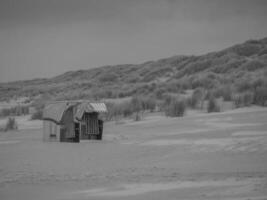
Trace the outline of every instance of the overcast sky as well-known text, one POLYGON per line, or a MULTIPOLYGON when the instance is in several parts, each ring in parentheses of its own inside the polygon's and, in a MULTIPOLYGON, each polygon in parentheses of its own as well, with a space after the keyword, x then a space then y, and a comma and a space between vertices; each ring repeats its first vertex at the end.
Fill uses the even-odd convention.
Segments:
POLYGON ((267 0, 261 0, 173 0, 0 0, 0 82, 54 76, 70 70, 86 69, 106 65, 130 63, 135 64, 181 54, 203 54, 211 51, 215 51, 249 39, 259 39, 267 36, 267 0))

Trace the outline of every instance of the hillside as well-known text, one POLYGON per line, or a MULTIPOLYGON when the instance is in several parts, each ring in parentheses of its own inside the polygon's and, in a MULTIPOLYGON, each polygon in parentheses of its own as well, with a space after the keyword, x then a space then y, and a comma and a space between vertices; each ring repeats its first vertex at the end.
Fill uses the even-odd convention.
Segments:
POLYGON ((208 90, 217 91, 227 88, 232 92, 242 92, 261 87, 266 86, 267 74, 267 38, 259 40, 250 40, 242 44, 235 45, 222 51, 214 52, 199 56, 175 56, 155 61, 151 61, 136 65, 127 64, 123 65, 105 66, 86 70, 70 71, 58 76, 47 79, 38 79, 5 83, 0 83, 0 101, 6 101, 20 97, 40 97, 43 99, 82 99, 87 98, 91 99, 112 98, 120 98, 134 95, 151 96, 160 99, 165 93, 180 93, 187 89, 193 89, 202 87, 208 90))

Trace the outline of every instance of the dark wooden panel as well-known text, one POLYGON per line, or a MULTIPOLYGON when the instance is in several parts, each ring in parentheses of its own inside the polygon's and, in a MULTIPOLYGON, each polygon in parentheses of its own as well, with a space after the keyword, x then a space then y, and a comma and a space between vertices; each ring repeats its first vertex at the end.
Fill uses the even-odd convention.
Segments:
POLYGON ((87 134, 99 134, 98 119, 98 114, 96 113, 85 113, 86 128, 87 130, 86 129, 87 134))
POLYGON ((69 138, 74 138, 75 136, 74 125, 73 114, 73 110, 72 108, 68 108, 70 109, 66 110, 62 119, 63 128, 65 128, 66 129, 64 134, 66 139, 69 138))

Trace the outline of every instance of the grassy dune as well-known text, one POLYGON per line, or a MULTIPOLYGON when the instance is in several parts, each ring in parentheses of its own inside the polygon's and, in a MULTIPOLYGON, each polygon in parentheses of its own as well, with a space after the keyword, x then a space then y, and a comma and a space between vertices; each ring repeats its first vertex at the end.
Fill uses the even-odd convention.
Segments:
MULTIPOLYGON (((119 98, 130 97, 134 95, 149 96, 160 100, 165 94, 181 94, 185 90, 189 89, 204 88, 213 92, 216 91, 215 96, 222 96, 227 99, 234 93, 243 94, 248 92, 257 95, 266 89, 267 65, 267 37, 259 40, 250 40, 217 52, 212 52, 204 55, 196 56, 183 56, 179 55, 154 61, 151 61, 140 64, 130 64, 100 67, 86 70, 70 71, 56 77, 6 83, 0 83, 0 101, 8 100, 21 97, 29 97, 34 100, 38 96, 39 101, 55 99, 59 100, 74 99, 90 99, 119 98)), ((260 100, 256 98, 256 103, 261 104, 260 100)))

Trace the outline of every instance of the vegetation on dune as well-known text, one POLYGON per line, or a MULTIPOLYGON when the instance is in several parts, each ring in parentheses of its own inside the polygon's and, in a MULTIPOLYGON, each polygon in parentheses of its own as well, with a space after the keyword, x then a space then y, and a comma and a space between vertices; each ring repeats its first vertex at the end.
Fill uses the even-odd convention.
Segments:
POLYGON ((0 111, 0 117, 15 116, 25 115, 29 114, 29 106, 16 106, 9 108, 5 108, 1 110, 0 111))
POLYGON ((118 103, 106 102, 107 107, 108 111, 106 118, 107 121, 114 120, 118 120, 122 118, 127 118, 131 117, 136 121, 142 120, 141 119, 144 112, 152 112, 154 111, 156 107, 156 103, 153 99, 136 96, 132 98, 133 99, 123 101, 118 103))
POLYGON ((34 120, 39 120, 43 119, 43 111, 41 110, 37 110, 36 112, 31 115, 31 119, 34 120))
POLYGON ((164 107, 164 111, 166 116, 173 117, 180 117, 184 116, 186 109, 186 105, 185 100, 181 99, 172 98, 170 101, 166 101, 164 107))
POLYGON ((264 86, 256 87, 254 95, 254 103, 258 105, 265 106, 267 106, 267 85, 264 86))
POLYGON ((16 97, 24 96, 34 99, 37 110, 42 110, 45 101, 50 100, 87 99, 97 100, 115 98, 133 97, 132 100, 119 103, 108 103, 109 113, 108 119, 135 116, 136 121, 142 117, 142 113, 148 111, 153 111, 157 107, 169 115, 180 116, 182 112, 176 113, 169 112, 171 106, 175 109, 182 111, 184 105, 196 109, 203 109, 205 99, 211 107, 210 111, 219 110, 213 105, 217 98, 222 98, 226 101, 233 101, 237 107, 248 106, 252 104, 263 106, 267 106, 267 38, 259 40, 251 40, 244 43, 236 45, 221 51, 199 56, 175 56, 155 61, 151 61, 137 65, 126 65, 106 66, 87 70, 71 71, 56 77, 49 79, 38 79, 27 81, 20 81, 0 84, 0 101, 9 100, 16 97), (177 98, 166 107, 165 101, 168 94, 177 98), (186 90, 193 90, 191 97, 184 97, 182 101, 180 97, 184 95, 186 90))
POLYGON ((237 108, 241 107, 250 106, 253 102, 254 98, 254 94, 251 92, 246 92, 238 94, 233 97, 234 103, 237 108))
POLYGON ((203 107, 204 102, 206 94, 207 93, 205 89, 203 88, 196 88, 193 93, 191 97, 187 99, 187 105, 194 109, 202 109, 203 107))
POLYGON ((209 113, 214 112, 220 112, 220 108, 218 104, 216 99, 212 96, 210 96, 208 100, 207 112, 209 113))
POLYGON ((5 126, 0 128, 0 131, 4 131, 15 130, 18 128, 17 123, 14 117, 9 117, 7 120, 6 124, 5 125, 5 126))

